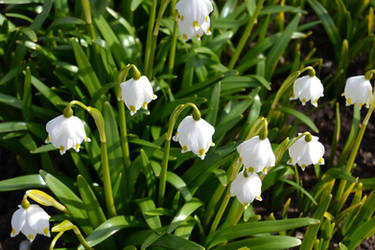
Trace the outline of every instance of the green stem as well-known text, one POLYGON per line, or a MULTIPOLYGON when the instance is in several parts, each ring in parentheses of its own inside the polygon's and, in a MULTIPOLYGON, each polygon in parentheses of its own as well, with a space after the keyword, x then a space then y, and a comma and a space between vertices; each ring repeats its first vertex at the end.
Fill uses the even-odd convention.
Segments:
POLYGON ((110 172, 108 160, 108 156, 106 144, 106 138, 104 126, 104 121, 103 117, 101 113, 98 109, 91 107, 87 106, 81 102, 76 100, 72 100, 66 107, 64 111, 64 115, 71 110, 73 105, 78 105, 87 111, 93 118, 98 129, 101 146, 101 158, 102 162, 103 180, 104 189, 107 211, 110 217, 116 216, 116 212, 114 204, 110 174, 110 172))
MULTIPOLYGON (((375 98, 373 98, 371 105, 362 123, 357 137, 355 141, 347 163, 345 167, 345 172, 346 174, 350 174, 352 168, 360 146, 362 140, 367 126, 371 116, 375 108, 375 98)), ((346 180, 342 179, 340 182, 339 186, 334 203, 335 204, 339 204, 339 199, 341 199, 343 193, 346 185, 346 180)), ((335 206, 334 208, 336 212, 342 208, 335 206)), ((375 70, 368 71, 372 74, 371 72, 375 72, 375 70)), ((375 88, 374 90, 373 97, 375 94, 375 88)))
POLYGON ((87 242, 81 233, 77 226, 74 226, 73 230, 76 236, 79 241, 83 246, 86 250, 94 250, 93 248, 89 246, 87 242))
POLYGON ((168 64, 168 73, 173 74, 173 70, 174 68, 176 51, 177 39, 177 28, 178 14, 173 6, 175 6, 176 0, 173 0, 172 3, 172 15, 174 18, 174 25, 172 39, 170 51, 170 54, 168 64))
POLYGON ((147 34, 146 46, 145 53, 145 58, 144 62, 146 75, 149 70, 150 66, 150 62, 151 52, 153 41, 153 32, 155 19, 156 15, 157 7, 157 0, 153 0, 149 18, 147 34))
POLYGON ((272 103, 269 111, 267 116, 267 120, 270 122, 273 110, 276 109, 277 105, 278 105, 279 101, 283 95, 295 81, 302 73, 306 71, 310 71, 309 74, 310 76, 311 74, 315 75, 315 71, 313 67, 309 66, 308 66, 304 68, 291 74, 287 78, 283 83, 277 92, 274 99, 272 103))
POLYGON ((64 231, 59 232, 56 236, 55 236, 51 242, 49 249, 49 250, 53 250, 55 246, 55 245, 60 237, 63 235, 64 231))
POLYGON ((96 35, 92 22, 92 18, 90 4, 89 0, 81 0, 81 4, 83 9, 83 11, 85 18, 86 23, 89 27, 90 35, 92 40, 96 39, 96 35))
POLYGON ((230 190, 232 182, 236 177, 237 176, 242 164, 237 160, 239 160, 238 156, 227 171, 228 182, 229 184, 226 191, 224 198, 221 204, 213 222, 210 229, 210 233, 211 233, 215 232, 222 217, 230 200, 231 196, 230 190))
POLYGON ((194 120, 198 120, 202 117, 199 110, 194 103, 187 103, 185 104, 178 105, 172 113, 169 120, 168 130, 166 136, 166 140, 164 148, 164 152, 161 171, 160 176, 159 189, 158 204, 161 206, 163 203, 165 193, 166 182, 168 163, 170 149, 170 145, 174 127, 177 120, 179 116, 184 109, 188 107, 192 107, 193 109, 193 116, 194 120))
POLYGON ((251 17, 247 26, 243 34, 231 59, 228 67, 229 69, 233 69, 248 39, 251 33, 252 29, 261 10, 263 6, 263 4, 265 0, 260 0, 257 5, 254 13, 251 17))
POLYGON ((130 152, 129 148, 127 132, 126 116, 125 111, 125 106, 123 101, 122 100, 122 96, 121 91, 120 84, 126 80, 129 70, 132 69, 134 70, 133 77, 136 81, 137 80, 142 76, 136 66, 132 64, 128 64, 124 69, 119 72, 116 85, 117 85, 117 96, 119 101, 118 103, 119 115, 120 133, 121 143, 123 154, 125 167, 128 168, 131 166, 130 152))

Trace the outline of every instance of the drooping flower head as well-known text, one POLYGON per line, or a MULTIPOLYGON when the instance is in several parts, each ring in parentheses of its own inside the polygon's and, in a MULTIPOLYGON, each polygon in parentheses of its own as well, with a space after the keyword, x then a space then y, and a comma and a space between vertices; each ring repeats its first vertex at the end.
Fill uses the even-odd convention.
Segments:
POLYGON ((63 115, 61 115, 51 120, 46 124, 46 128, 48 135, 47 140, 46 138, 46 143, 52 143, 55 147, 59 149, 61 154, 63 154, 71 148, 75 149, 78 153, 80 149, 80 144, 84 141, 89 142, 90 140, 86 135, 83 122, 79 118, 75 116, 66 117, 63 115))
POLYGON ((49 224, 49 219, 50 217, 39 205, 33 204, 25 208, 19 204, 19 208, 14 212, 11 219, 11 225, 12 227, 10 237, 14 237, 21 232, 25 235, 28 240, 32 242, 35 238, 37 234, 44 235, 50 237, 49 224))
POLYGON ((250 139, 240 144, 237 148, 238 153, 240 154, 240 158, 245 167, 247 168, 250 173, 256 173, 262 171, 266 173, 268 168, 275 166, 275 156, 272 150, 272 148, 269 140, 266 138, 262 140, 259 136, 255 136, 250 139))
POLYGON ((372 98, 372 87, 370 81, 366 79, 364 75, 361 75, 357 76, 351 77, 347 79, 343 95, 346 97, 346 105, 356 104, 360 107, 364 106, 365 104, 368 109, 371 102, 372 98))
POLYGON ((261 188, 262 184, 261 180, 258 175, 254 173, 249 175, 243 171, 238 174, 238 175, 234 180, 231 185, 230 190, 232 196, 236 196, 239 201, 244 205, 246 206, 253 202, 254 199, 261 200, 262 200, 261 195, 261 188))
POLYGON ((318 105, 318 99, 323 96, 325 96, 323 94, 324 88, 319 78, 318 78, 314 75, 315 76, 305 75, 307 76, 300 77, 295 80, 293 87, 293 94, 291 98, 289 99, 292 100, 298 99, 302 102, 302 106, 306 104, 306 102, 310 101, 313 106, 317 107, 318 105))
POLYGON ((207 152, 211 146, 214 146, 214 143, 212 141, 212 137, 215 131, 214 127, 202 118, 196 120, 191 116, 187 116, 182 120, 177 129, 177 134, 173 138, 174 141, 178 141, 182 148, 182 153, 186 152, 191 151, 203 160, 207 152))
POLYGON ((181 36, 184 42, 194 37, 199 40, 203 34, 209 35, 211 34, 210 29, 210 19, 209 15, 213 10, 212 4, 210 0, 181 0, 176 4, 176 8, 179 14, 179 18, 178 23, 181 36))
POLYGON ((130 111, 130 114, 133 115, 142 107, 147 110, 147 106, 151 101, 156 99, 158 97, 154 93, 150 82, 146 76, 142 76, 136 80, 133 78, 120 84, 121 90, 121 100, 123 100, 130 111))
MULTIPOLYGON (((319 142, 319 138, 310 134, 308 134, 299 138, 298 140, 295 138, 292 146, 288 149, 290 157, 288 164, 293 165, 298 164, 303 170, 309 165, 313 164, 313 165, 317 164, 322 165, 324 164, 324 158, 323 158, 325 150, 323 144, 319 142)), ((302 134, 298 134, 299 136, 302 134)))

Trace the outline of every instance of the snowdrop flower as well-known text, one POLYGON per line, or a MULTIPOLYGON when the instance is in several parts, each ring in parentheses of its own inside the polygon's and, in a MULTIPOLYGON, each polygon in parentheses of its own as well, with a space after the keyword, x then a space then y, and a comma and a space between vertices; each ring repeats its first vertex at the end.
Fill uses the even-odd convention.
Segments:
POLYGON ((259 136, 255 136, 250 139, 240 144, 237 148, 237 150, 240 155, 240 159, 244 165, 250 173, 255 173, 261 171, 267 174, 267 168, 275 166, 275 156, 272 150, 272 148, 269 140, 266 138, 262 140, 259 136))
POLYGON ((176 8, 179 14, 179 18, 178 22, 180 33, 184 42, 194 37, 199 40, 203 34, 209 35, 211 34, 210 29, 210 19, 209 15, 213 10, 212 4, 210 0, 181 0, 176 4, 176 8))
POLYGON ((231 185, 230 190, 232 196, 236 196, 239 201, 246 206, 253 202, 254 198, 255 199, 262 201, 261 194, 261 188, 262 184, 261 180, 257 174, 253 174, 247 175, 246 170, 241 172, 240 172, 236 178, 234 180, 231 185))
POLYGON ((308 135, 303 136, 297 140, 295 137, 294 141, 292 145, 288 150, 290 157, 288 164, 293 165, 297 164, 304 170, 308 165, 313 164, 313 165, 317 164, 322 165, 324 164, 324 160, 323 156, 325 151, 323 144, 319 142, 319 138, 310 134, 306 134, 308 135))
POLYGON ((187 116, 182 120, 177 129, 177 134, 173 138, 174 141, 178 141, 182 148, 182 153, 186 152, 191 151, 203 160, 206 154, 210 147, 216 145, 212 141, 212 137, 215 131, 215 128, 205 120, 201 118, 198 120, 194 120, 193 116, 187 116))
POLYGON ((49 224, 49 220, 50 216, 38 205, 29 205, 25 208, 19 204, 19 208, 14 212, 11 219, 11 225, 12 227, 10 237, 14 237, 21 232, 25 235, 28 240, 32 242, 35 238, 37 234, 41 234, 50 237, 49 224))
POLYGON ((150 82, 146 76, 142 76, 137 80, 133 78, 120 84, 121 90, 121 100, 123 100, 130 111, 130 114, 133 115, 142 107, 147 110, 147 106, 151 101, 156 99, 158 97, 154 93, 150 82))
POLYGON ((72 115, 70 117, 66 117, 63 115, 61 115, 51 120, 46 124, 46 128, 48 135, 47 140, 46 138, 46 143, 51 143, 60 150, 60 154, 64 154, 68 150, 73 147, 77 153, 80 149, 80 145, 83 141, 87 142, 91 141, 86 135, 83 122, 77 117, 72 115))
POLYGON ((323 92, 324 88, 319 78, 318 78, 314 75, 315 76, 305 75, 307 76, 300 77, 295 80, 293 87, 293 94, 291 98, 289 99, 292 100, 299 99, 302 103, 304 106, 307 101, 311 101, 311 104, 316 107, 318 106, 318 99, 323 96, 323 92))
POLYGON ((359 76, 357 76, 351 77, 347 79, 343 95, 344 96, 346 97, 346 105, 356 104, 360 106, 361 108, 364 104, 368 109, 372 98, 372 87, 369 80, 365 78, 364 74, 359 76))

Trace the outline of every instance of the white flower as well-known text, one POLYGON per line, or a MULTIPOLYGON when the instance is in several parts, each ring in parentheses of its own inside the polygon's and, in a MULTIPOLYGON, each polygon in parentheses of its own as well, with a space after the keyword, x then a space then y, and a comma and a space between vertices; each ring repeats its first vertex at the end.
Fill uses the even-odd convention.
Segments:
POLYGON ((50 216, 38 205, 34 205, 34 204, 25 209, 20 204, 18 209, 14 212, 11 219, 11 225, 12 227, 10 236, 15 237, 21 231, 30 241, 34 241, 36 234, 41 234, 50 237, 49 224, 49 220, 50 216))
POLYGON ((151 101, 156 99, 158 97, 154 93, 150 82, 146 76, 141 76, 137 81, 133 78, 125 82, 121 83, 120 88, 121 86, 121 99, 123 100, 130 111, 131 115, 133 115, 142 107, 147 110, 147 106, 151 101))
POLYGON ((255 136, 250 139, 240 144, 237 148, 237 150, 240 155, 240 159, 244 165, 248 169, 250 173, 255 173, 261 171, 266 173, 268 168, 275 166, 275 156, 272 150, 272 148, 269 140, 266 138, 263 140, 260 139, 259 136, 255 136))
POLYGON ((360 106, 361 108, 364 104, 368 109, 370 103, 372 99, 372 87, 370 81, 365 78, 365 76, 362 75, 358 76, 351 77, 347 79, 343 95, 344 96, 346 97, 346 105, 356 104, 360 106))
POLYGON ((46 124, 46 128, 48 135, 46 142, 47 143, 51 142, 56 148, 59 148, 61 155, 71 148, 74 148, 77 153, 80 149, 80 144, 84 141, 89 142, 90 140, 86 135, 83 122, 76 116, 72 116, 67 118, 63 115, 61 115, 51 120, 46 124))
POLYGON ((213 10, 212 4, 210 0, 181 0, 176 4, 176 8, 179 14, 179 18, 178 23, 181 36, 184 41, 186 41, 194 37, 199 40, 203 34, 211 35, 210 28, 210 19, 209 15, 213 10))
POLYGON ((307 75, 296 79, 293 86, 293 96, 289 99, 292 100, 299 99, 302 103, 304 106, 306 102, 310 100, 312 105, 316 107, 318 106, 318 99, 323 96, 325 96, 323 94, 324 88, 320 80, 320 79, 315 76, 311 76, 307 75))
POLYGON ((288 164, 293 165, 297 164, 304 170, 307 165, 313 164, 313 165, 317 164, 322 165, 324 164, 324 160, 323 156, 325 151, 323 144, 319 142, 319 138, 315 136, 311 136, 311 141, 307 142, 306 139, 306 135, 298 139, 299 140, 294 139, 292 146, 288 149, 290 157, 288 164))
POLYGON ((182 148, 182 153, 186 152, 191 151, 203 160, 207 152, 211 146, 214 146, 214 143, 212 141, 212 137, 215 131, 215 128, 202 118, 196 121, 192 116, 188 116, 183 119, 179 125, 177 130, 177 134, 172 139, 179 142, 182 148))
POLYGON ((243 171, 238 174, 238 175, 234 180, 231 185, 230 191, 232 196, 236 196, 239 201, 246 206, 253 202, 254 199, 261 200, 262 200, 261 195, 261 188, 262 184, 261 180, 257 174, 252 174, 248 175, 248 177, 245 176, 244 171, 243 171))

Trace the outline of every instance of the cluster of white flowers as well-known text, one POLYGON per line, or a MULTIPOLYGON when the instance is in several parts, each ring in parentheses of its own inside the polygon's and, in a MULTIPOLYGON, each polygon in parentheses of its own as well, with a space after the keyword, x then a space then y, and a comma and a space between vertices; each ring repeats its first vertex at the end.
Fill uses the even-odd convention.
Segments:
POLYGON ((199 41, 203 34, 209 35, 211 34, 210 27, 210 19, 209 15, 213 10, 212 4, 210 0, 181 0, 176 4, 176 8, 179 14, 178 24, 181 36, 184 42, 192 38, 196 38, 199 41))

